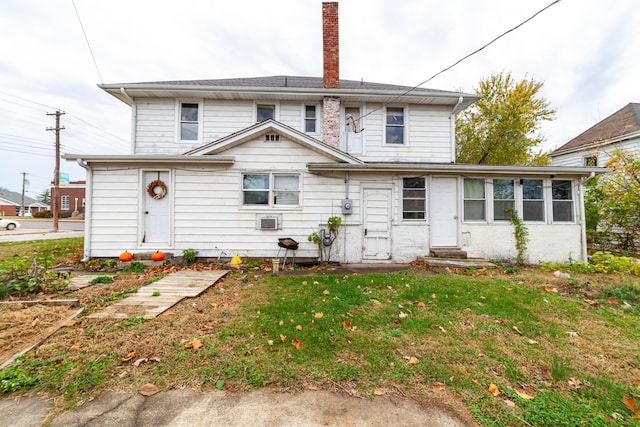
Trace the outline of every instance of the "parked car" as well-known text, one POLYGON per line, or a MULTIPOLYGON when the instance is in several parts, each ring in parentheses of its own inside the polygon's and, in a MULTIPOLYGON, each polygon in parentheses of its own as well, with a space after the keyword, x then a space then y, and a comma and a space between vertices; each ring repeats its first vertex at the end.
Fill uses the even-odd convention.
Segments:
POLYGON ((0 217, 0 228, 4 228, 7 230, 12 230, 18 227, 20 227, 20 223, 17 221, 8 219, 4 219, 0 217))

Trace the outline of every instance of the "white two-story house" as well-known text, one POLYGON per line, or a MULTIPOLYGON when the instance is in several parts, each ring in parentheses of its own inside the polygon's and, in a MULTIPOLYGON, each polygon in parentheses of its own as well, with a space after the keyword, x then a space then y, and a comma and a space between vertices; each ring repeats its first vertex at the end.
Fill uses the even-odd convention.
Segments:
POLYGON ((278 238, 289 237, 300 242, 296 257, 317 258, 318 248, 306 236, 325 227, 328 217, 338 216, 343 220, 331 259, 347 263, 374 262, 409 262, 438 248, 459 249, 474 257, 508 260, 517 257, 509 209, 517 211, 529 230, 530 240, 526 254, 528 262, 586 259, 583 201, 583 180, 599 169, 590 167, 527 167, 455 164, 455 115, 478 99, 478 95, 339 79, 337 3, 323 3, 324 72, 322 77, 277 76, 233 79, 114 84, 104 84, 99 87, 132 107, 132 147, 130 155, 65 155, 66 160, 77 161, 87 169, 87 190, 85 212, 85 257, 115 257, 125 249, 134 252, 163 251, 180 255, 184 249, 195 249, 201 257, 234 256, 272 258, 278 253, 278 238))

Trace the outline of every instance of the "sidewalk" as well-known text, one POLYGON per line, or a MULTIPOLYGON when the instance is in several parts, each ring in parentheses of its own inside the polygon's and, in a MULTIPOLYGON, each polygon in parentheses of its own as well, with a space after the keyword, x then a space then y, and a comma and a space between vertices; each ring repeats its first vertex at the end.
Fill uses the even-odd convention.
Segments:
POLYGON ((60 230, 58 232, 48 229, 28 229, 19 228, 9 231, 0 231, 0 242, 11 242, 37 240, 46 240, 79 237, 84 237, 84 231, 60 230))

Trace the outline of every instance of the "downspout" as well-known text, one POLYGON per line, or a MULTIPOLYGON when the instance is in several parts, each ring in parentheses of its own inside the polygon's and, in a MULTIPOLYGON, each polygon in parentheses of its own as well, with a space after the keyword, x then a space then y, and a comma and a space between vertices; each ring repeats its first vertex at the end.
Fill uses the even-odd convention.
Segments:
POLYGON ((135 154, 135 147, 136 145, 135 138, 137 123, 137 106, 133 99, 129 96, 123 86, 120 89, 121 94, 131 103, 132 109, 132 117, 131 140, 131 154, 135 154))
POLYGON ((90 233, 91 233, 92 203, 92 169, 88 164, 81 159, 77 159, 78 164, 87 171, 86 177, 85 198, 85 205, 84 214, 85 218, 84 227, 84 256, 81 262, 87 262, 91 259, 90 255, 91 245, 90 233))
POLYGON ((595 173, 593 172, 586 178, 582 178, 580 181, 579 188, 580 206, 579 210, 581 219, 581 238, 582 260, 587 262, 588 258, 588 250, 586 232, 586 216, 584 202, 584 196, 586 188, 586 183, 595 177, 595 173))
MULTIPOLYGON (((346 225, 347 215, 344 215, 345 219, 344 220, 344 228, 343 233, 344 237, 343 240, 344 240, 343 245, 343 262, 347 263, 346 262, 346 258, 347 254, 346 255, 347 243, 347 230, 346 225)), ((349 201, 349 171, 345 171, 345 199, 349 201)))
POLYGON ((460 105, 464 102, 464 97, 460 96, 450 115, 450 128, 452 144, 450 144, 451 148, 451 163, 456 163, 456 147, 455 124, 455 118, 456 114, 460 111, 460 105))

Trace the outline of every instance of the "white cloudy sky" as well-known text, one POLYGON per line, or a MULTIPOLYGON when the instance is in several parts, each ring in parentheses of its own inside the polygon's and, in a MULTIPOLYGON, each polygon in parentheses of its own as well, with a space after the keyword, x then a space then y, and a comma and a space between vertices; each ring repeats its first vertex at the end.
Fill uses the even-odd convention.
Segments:
MULTIPOLYGON (((322 76, 321 0, 239 0, 229 1, 191 0, 74 0, 81 20, 77 17, 72 0, 0 0, 0 186, 20 192, 24 171, 30 183, 27 194, 35 197, 52 181, 54 166, 54 133, 44 129, 54 126, 54 117, 45 115, 63 109, 62 153, 128 154, 130 135, 130 108, 96 87, 99 82, 110 83, 285 75, 322 76), (80 22, 86 31, 99 71, 94 65, 80 22)), ((547 139, 544 148, 556 148, 630 102, 640 102, 640 0, 561 0, 530 22, 422 87, 472 92, 480 79, 498 71, 511 71, 518 80, 527 77, 544 82, 543 96, 558 110, 557 119, 541 128, 547 139)), ((341 78, 414 86, 546 7, 553 0, 341 0, 340 5, 341 78)), ((69 173, 72 180, 84 179, 84 170, 63 160, 61 170, 69 173)))

